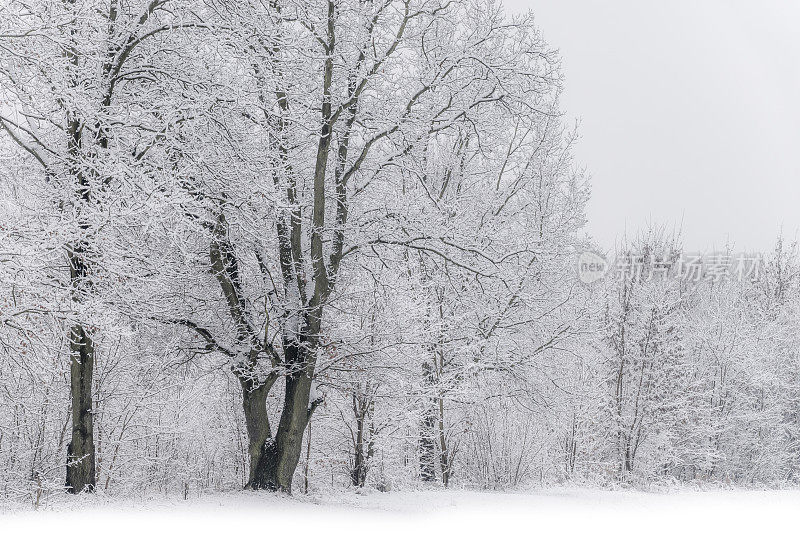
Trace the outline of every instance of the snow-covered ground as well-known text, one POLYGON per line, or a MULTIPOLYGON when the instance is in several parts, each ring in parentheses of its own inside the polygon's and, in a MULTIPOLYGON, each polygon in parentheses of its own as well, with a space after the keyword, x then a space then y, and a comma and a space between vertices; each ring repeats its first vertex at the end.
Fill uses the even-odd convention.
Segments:
POLYGON ((558 489, 519 493, 487 493, 455 490, 445 491, 401 492, 289 497, 250 492, 221 493, 188 500, 113 501, 99 497, 80 497, 76 508, 74 500, 60 498, 38 511, 20 511, 0 516, 0 533, 35 532, 136 532, 147 534, 158 532, 269 532, 298 527, 297 532, 402 532, 412 534, 419 530, 497 533, 530 532, 681 532, 750 531, 755 532, 796 531, 800 522, 800 491, 717 491, 661 493, 583 489, 558 489))

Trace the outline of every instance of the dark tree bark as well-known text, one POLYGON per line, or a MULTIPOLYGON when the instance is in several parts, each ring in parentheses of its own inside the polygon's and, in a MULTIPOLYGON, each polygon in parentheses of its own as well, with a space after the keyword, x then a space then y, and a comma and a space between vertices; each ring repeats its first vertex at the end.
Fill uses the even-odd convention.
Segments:
MULTIPOLYGON (((71 442, 68 444, 66 484, 69 493, 94 492, 96 481, 96 469, 93 425, 92 394, 95 348, 93 341, 84 325, 77 323, 72 326, 69 333, 70 359, 70 383, 72 426, 71 442)), ((70 278, 74 301, 79 303, 84 292, 91 290, 91 281, 85 256, 88 248, 86 241, 81 241, 69 251, 70 278)), ((82 174, 77 172, 78 182, 82 186, 81 201, 88 202, 88 189, 82 174)), ((82 232, 88 232, 88 226, 82 223, 78 226, 82 232)))
POLYGON ((264 489, 291 493, 292 480, 302 452, 303 435, 313 412, 318 405, 318 401, 309 403, 313 370, 308 358, 309 348, 315 346, 315 342, 310 342, 306 336, 301 335, 296 339, 288 340, 284 350, 288 370, 286 374, 284 403, 278 428, 274 440, 270 441, 264 451, 259 469, 266 476, 255 485, 253 489, 264 489))
POLYGON ((243 405, 249 442, 249 469, 248 481, 245 487, 249 489, 256 488, 264 478, 262 457, 271 440, 271 431, 266 406, 266 399, 270 389, 268 384, 257 385, 247 379, 240 379, 243 397, 243 405))
POLYGON ((94 344, 82 325, 74 325, 70 333, 70 348, 72 352, 70 370, 71 379, 72 429, 72 439, 68 445, 66 481, 67 490, 71 493, 90 492, 94 491, 96 482, 95 465, 95 453, 92 406, 92 385, 94 362, 94 344))

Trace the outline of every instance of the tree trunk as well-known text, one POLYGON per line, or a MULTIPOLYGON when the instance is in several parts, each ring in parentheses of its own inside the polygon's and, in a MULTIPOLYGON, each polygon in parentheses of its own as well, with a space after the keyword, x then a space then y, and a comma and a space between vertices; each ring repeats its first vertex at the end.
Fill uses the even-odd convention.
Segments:
POLYGON ((302 453, 303 435, 315 406, 309 403, 312 380, 310 374, 314 371, 308 367, 308 353, 314 349, 311 343, 304 343, 299 339, 285 342, 285 353, 286 361, 291 363, 287 367, 292 370, 285 376, 285 396, 281 417, 275 438, 266 440, 256 470, 257 475, 253 480, 252 488, 291 493, 292 479, 302 453))
POLYGON ((437 400, 439 411, 438 424, 438 428, 440 451, 440 464, 442 475, 442 481, 445 487, 448 488, 452 472, 452 454, 449 447, 444 425, 444 401, 440 396, 437 400))
MULTIPOLYGON (((420 478, 426 482, 432 482, 436 481, 436 427, 437 417, 432 397, 424 398, 426 405, 422 420, 422 427, 420 433, 419 445, 420 459, 420 478)), ((428 393, 432 394, 432 389, 435 382, 432 365, 426 361, 422 366, 423 372, 423 384, 429 389, 428 393)))
MULTIPOLYGON (((357 392, 353 392, 352 404, 356 423, 356 431, 354 443, 354 450, 353 463, 350 474, 353 486, 360 487, 364 487, 369 469, 369 462, 373 454, 373 448, 374 430, 370 421, 369 426, 367 420, 371 417, 372 407, 372 401, 368 393, 361 394, 357 392)), ((364 389, 369 391, 369 385, 364 389)))
POLYGON ((243 397, 243 405, 248 436, 249 444, 248 450, 249 454, 249 472, 248 481, 245 487, 249 489, 258 489, 266 479, 265 465, 262 458, 271 440, 271 433, 266 405, 266 399, 271 385, 266 383, 257 386, 247 379, 240 379, 243 397))
POLYGON ((286 380, 286 392, 282 414, 275 440, 274 449, 271 453, 272 458, 269 463, 270 473, 270 482, 266 489, 291 493, 292 479, 300 458, 302 450, 303 434, 310 418, 309 400, 311 384, 311 379, 304 371, 297 376, 287 375, 286 380))
POLYGON ((70 334, 70 349, 72 353, 70 365, 71 383, 72 439, 68 446, 67 459, 66 486, 69 493, 93 492, 96 484, 95 463, 95 449, 93 435, 92 390, 94 359, 94 344, 82 325, 73 325, 70 334))
MULTIPOLYGON (((82 324, 77 323, 70 328, 69 341, 71 354, 70 371, 72 423, 72 438, 67 449, 66 487, 69 493, 93 492, 96 484, 96 470, 92 405, 92 386, 95 350, 93 341, 82 324)), ((67 254, 70 271, 70 283, 73 301, 79 304, 85 293, 92 289, 87 256, 90 249, 87 241, 90 226, 82 210, 91 203, 90 184, 84 171, 82 154, 84 124, 72 109, 66 113, 68 135, 67 150, 70 174, 74 178, 77 189, 76 201, 78 221, 79 237, 70 247, 67 254)), ((79 63, 76 47, 71 44, 66 47, 65 55, 73 69, 77 70, 79 63)), ((69 78, 69 87, 79 87, 74 71, 69 78)))

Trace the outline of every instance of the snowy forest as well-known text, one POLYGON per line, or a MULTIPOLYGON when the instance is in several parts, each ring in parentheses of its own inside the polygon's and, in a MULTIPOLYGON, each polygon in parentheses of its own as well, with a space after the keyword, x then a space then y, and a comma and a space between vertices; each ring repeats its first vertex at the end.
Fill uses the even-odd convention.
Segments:
POLYGON ((775 234, 774 247, 742 275, 731 277, 733 249, 699 259, 697 275, 688 276, 680 232, 657 227, 618 239, 615 271, 582 281, 578 257, 600 248, 585 228, 591 176, 573 156, 579 133, 559 104, 564 85, 560 54, 544 40, 531 14, 510 15, 494 0, 3 0, 0 18, 0 500, 42 503, 55 494, 94 492, 123 497, 162 493, 186 498, 210 492, 246 489, 295 493, 461 488, 500 490, 569 484, 608 487, 698 486, 787 487, 800 480, 800 265, 794 240, 775 234))

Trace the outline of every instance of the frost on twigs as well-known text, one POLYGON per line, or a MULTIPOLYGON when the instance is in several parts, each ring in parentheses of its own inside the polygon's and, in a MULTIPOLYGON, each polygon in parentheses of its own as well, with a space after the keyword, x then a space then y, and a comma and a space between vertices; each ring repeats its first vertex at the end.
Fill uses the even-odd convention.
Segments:
MULTIPOLYGON (((611 487, 705 484, 771 486, 796 484, 800 438, 798 353, 800 277, 795 246, 781 239, 755 275, 738 279, 665 277, 687 268, 680 240, 657 228, 622 243, 616 255, 642 276, 618 277, 585 231, 588 179, 573 157, 577 133, 562 120, 560 59, 527 14, 511 18, 489 0, 186 1, 66 2, 6 2, 0 10, 0 470, 0 499, 44 504, 64 489, 69 443, 79 444, 83 486, 108 495, 196 494, 248 486, 318 494, 438 488, 510 489, 553 484, 599 484, 611 487)), ((712 272, 720 274, 734 251, 722 251, 712 272)))

